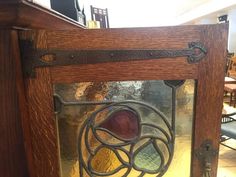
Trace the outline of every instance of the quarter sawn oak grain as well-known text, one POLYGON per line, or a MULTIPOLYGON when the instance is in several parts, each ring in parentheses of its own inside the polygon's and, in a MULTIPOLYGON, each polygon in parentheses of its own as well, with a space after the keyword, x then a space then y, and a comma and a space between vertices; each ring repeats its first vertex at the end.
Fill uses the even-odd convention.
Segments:
MULTIPOLYGON (((194 154, 204 140, 209 139, 213 141, 213 149, 219 150, 220 121, 223 98, 224 71, 227 41, 227 24, 221 24, 219 25, 185 26, 175 27, 147 28, 125 29, 89 30, 69 31, 30 31, 22 33, 21 35, 33 40, 37 48, 46 49, 113 49, 181 49, 186 48, 189 42, 199 41, 203 43, 208 51, 207 56, 198 63, 194 64, 187 63, 186 58, 169 59, 138 61, 130 61, 124 62, 66 66, 36 69, 36 78, 27 78, 25 82, 27 86, 27 91, 30 114, 32 152, 34 159, 36 174, 40 177, 46 176, 51 177, 59 177, 58 162, 59 162, 55 121, 53 117, 52 88, 53 84, 58 83, 70 83, 84 81, 108 81, 119 80, 172 79, 197 79, 197 88, 195 102, 195 110, 193 130, 191 177, 201 177, 203 174, 203 169, 201 164, 194 154), (46 163, 41 163, 42 159, 46 163)), ((217 157, 214 157, 212 164, 212 169, 211 176, 216 177, 217 157)))

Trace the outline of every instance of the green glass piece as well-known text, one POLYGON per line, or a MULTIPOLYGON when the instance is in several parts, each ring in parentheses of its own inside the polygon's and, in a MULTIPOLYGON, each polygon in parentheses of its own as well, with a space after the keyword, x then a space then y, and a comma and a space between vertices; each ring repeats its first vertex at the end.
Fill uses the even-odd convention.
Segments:
POLYGON ((160 155, 156 149, 155 148, 153 144, 154 143, 150 143, 143 147, 139 147, 143 149, 137 151, 140 151, 135 155, 134 159, 134 163, 136 166, 138 171, 139 170, 147 170, 153 172, 154 172, 159 169, 159 168, 161 164, 161 159, 160 155))

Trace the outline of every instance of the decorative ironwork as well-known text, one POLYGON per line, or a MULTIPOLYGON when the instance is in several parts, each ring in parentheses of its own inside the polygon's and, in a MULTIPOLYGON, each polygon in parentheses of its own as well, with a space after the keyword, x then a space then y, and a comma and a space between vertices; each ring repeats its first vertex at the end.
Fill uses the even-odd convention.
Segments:
POLYGON ((185 80, 165 80, 164 83, 168 86, 172 88, 176 88, 175 89, 179 87, 184 84, 185 80))
POLYGON ((155 50, 144 49, 124 50, 74 50, 46 49, 34 49, 31 41, 21 41, 21 48, 23 61, 24 71, 25 75, 33 77, 34 75, 34 69, 40 67, 63 66, 67 65, 90 64, 109 62, 132 61, 138 60, 157 59, 166 58, 187 57, 187 61, 190 63, 194 63, 198 62, 203 59, 207 52, 203 45, 199 42, 193 42, 189 43, 189 48, 183 49, 174 49, 176 50, 171 49, 155 50))
POLYGON ((171 87, 172 91, 172 122, 171 124, 173 132, 175 133, 175 127, 176 113, 175 115, 176 111, 176 103, 175 105, 176 97, 176 89, 182 85, 184 84, 185 80, 165 80, 164 82, 167 86, 171 87))
POLYGON ((139 172, 139 176, 143 176, 146 174, 154 174, 157 176, 162 176, 167 171, 172 159, 174 151, 174 133, 171 126, 166 117, 163 113, 153 106, 143 102, 134 100, 118 101, 100 101, 94 102, 90 101, 80 102, 66 102, 58 95, 54 95, 55 109, 57 114, 63 106, 74 105, 100 105, 100 107, 89 116, 81 126, 79 134, 78 146, 79 158, 80 176, 107 176, 117 174, 121 169, 126 170, 122 176, 127 176, 131 171, 133 169, 139 172), (160 119, 164 122, 165 126, 160 126, 147 122, 143 122, 142 116, 137 109, 139 105, 151 111, 160 119), (109 169, 102 169, 104 168, 98 165, 103 161, 107 161, 109 164, 109 169), (149 134, 142 133, 145 129, 149 129, 157 133, 149 134), (89 141, 91 137, 98 143, 92 147, 89 141), (101 116, 105 118, 100 120, 101 116))

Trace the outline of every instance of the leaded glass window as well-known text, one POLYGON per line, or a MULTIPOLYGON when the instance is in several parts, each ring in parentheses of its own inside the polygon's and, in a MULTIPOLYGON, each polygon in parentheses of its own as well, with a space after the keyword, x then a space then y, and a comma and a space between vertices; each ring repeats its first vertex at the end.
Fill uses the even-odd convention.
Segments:
POLYGON ((57 123, 60 152, 60 160, 62 177, 91 176, 115 176, 113 177, 126 176, 132 177, 139 176, 163 176, 168 177, 179 176, 184 177, 190 176, 190 165, 191 143, 193 115, 194 89, 194 80, 178 81, 172 81, 152 80, 150 81, 131 81, 109 82, 85 82, 70 84, 57 84, 54 86, 57 123), (178 168, 178 175, 175 173, 178 168))

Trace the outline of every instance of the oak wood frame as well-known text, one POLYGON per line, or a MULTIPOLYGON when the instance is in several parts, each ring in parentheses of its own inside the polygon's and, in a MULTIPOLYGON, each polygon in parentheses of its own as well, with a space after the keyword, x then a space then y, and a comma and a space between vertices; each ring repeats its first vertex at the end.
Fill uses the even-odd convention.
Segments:
MULTIPOLYGON (((60 83, 69 83, 85 81, 107 81, 155 79, 165 80, 172 79, 197 79, 197 84, 195 106, 195 113, 193 131, 191 177, 201 177, 203 172, 201 164, 194 154, 204 140, 209 139, 213 141, 213 148, 219 149, 220 126, 223 97, 224 73, 226 53, 228 26, 224 24, 218 25, 189 26, 175 27, 149 28, 89 30, 69 32, 67 31, 43 31, 23 32, 20 38, 29 39, 33 39, 36 48, 65 49, 151 49, 164 49, 169 48, 173 49, 186 48, 187 42, 197 41, 201 41, 208 50, 207 56, 199 63, 189 64, 185 58, 155 60, 94 64, 71 66, 65 66, 46 68, 40 68, 36 69, 36 78, 25 78, 26 92, 29 109, 29 113, 28 122, 23 126, 30 127, 29 132, 24 134, 26 140, 30 140, 31 147, 29 147, 32 153, 30 158, 34 168, 35 176, 40 177, 59 177, 59 163, 55 116, 53 112, 53 84, 60 83)), ((213 160, 211 176, 216 177, 217 163, 218 156, 213 160)))
POLYGON ((17 35, 17 31, 13 30, 6 29, 4 30, 0 30, 0 94, 0 100, 1 98, 0 107, 1 114, 0 117, 0 171, 0 176, 9 177, 27 177, 28 175, 24 145, 22 128, 21 125, 21 120, 22 116, 19 111, 19 107, 23 108, 23 104, 18 101, 20 96, 22 101, 25 94, 19 94, 21 83, 19 79, 22 75, 18 72, 21 71, 20 58, 16 56, 17 49, 18 45, 18 41, 16 39, 17 35))

